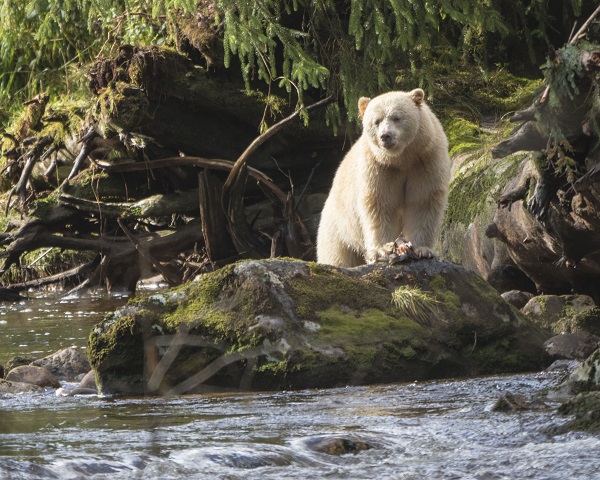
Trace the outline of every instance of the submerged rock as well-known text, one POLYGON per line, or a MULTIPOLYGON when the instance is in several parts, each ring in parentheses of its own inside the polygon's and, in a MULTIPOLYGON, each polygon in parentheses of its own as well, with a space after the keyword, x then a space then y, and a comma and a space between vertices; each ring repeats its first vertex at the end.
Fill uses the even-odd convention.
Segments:
POLYGON ((496 411, 510 413, 529 410, 546 410, 550 408, 541 398, 529 398, 523 395, 518 394, 514 394, 510 392, 506 392, 500 396, 492 408, 492 411, 496 411))
POLYGON ((541 369, 550 363, 541 345, 548 336, 502 299, 498 293, 476 274, 456 265, 435 260, 412 261, 397 265, 373 265, 344 269, 306 262, 276 259, 243 262, 227 266, 179 288, 135 299, 97 325, 90 334, 88 352, 100 393, 132 394, 153 393, 172 394, 218 390, 270 390, 344 386, 541 369))
POLYGON ((11 395, 25 393, 38 392, 43 390, 42 387, 28 383, 24 383, 15 381, 11 381, 0 379, 0 395, 11 395))
POLYGON ((318 436, 307 438, 304 442, 307 448, 314 451, 331 455, 357 454, 363 451, 372 449, 373 447, 370 442, 353 436, 318 436))

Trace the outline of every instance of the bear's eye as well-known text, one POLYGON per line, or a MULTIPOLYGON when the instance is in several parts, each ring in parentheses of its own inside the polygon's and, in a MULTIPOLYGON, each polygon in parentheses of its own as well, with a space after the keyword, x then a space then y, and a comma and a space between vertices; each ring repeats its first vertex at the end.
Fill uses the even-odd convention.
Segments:
POLYGON ((399 122, 401 121, 401 117, 398 115, 394 115, 390 117, 393 122, 399 122))
POLYGON ((379 126, 382 120, 378 118, 374 120, 374 124, 377 126, 379 126))

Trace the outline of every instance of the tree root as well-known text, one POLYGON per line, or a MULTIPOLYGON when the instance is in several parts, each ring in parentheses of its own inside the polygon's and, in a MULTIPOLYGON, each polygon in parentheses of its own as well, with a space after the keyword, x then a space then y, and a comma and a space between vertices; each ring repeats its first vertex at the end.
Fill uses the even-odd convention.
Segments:
POLYGON ((93 78, 103 80, 90 90, 98 97, 84 121, 79 111, 75 114, 84 126, 76 143, 68 127, 55 134, 51 123, 57 119, 44 116, 48 96, 32 99, 21 122, 3 145, 6 173, 16 178, 8 196, 7 211, 14 206, 24 216, 31 210, 34 217, 13 231, 0 234, 1 275, 20 262, 22 255, 40 248, 53 248, 89 252, 97 255, 96 260, 71 271, 36 280, 36 285, 81 279, 78 289, 102 286, 112 291, 120 290, 134 292, 139 277, 158 271, 171 286, 181 283, 195 274, 241 258, 252 257, 259 258, 285 254, 308 259, 312 254, 311 236, 297 212, 295 199, 264 173, 248 164, 264 144, 303 113, 323 107, 332 100, 327 98, 291 114, 251 141, 236 161, 185 155, 182 151, 203 152, 216 148, 198 141, 197 128, 208 128, 207 140, 222 128, 211 125, 214 112, 227 118, 219 123, 232 127, 215 142, 219 154, 236 156, 254 130, 255 115, 252 109, 241 111, 229 98, 219 105, 206 93, 189 108, 180 90, 171 97, 164 77, 177 78, 181 69, 183 93, 196 95, 208 83, 176 53, 164 54, 158 49, 132 49, 124 47, 116 60, 104 59, 97 64, 99 70, 91 72, 93 78), (259 230, 247 217, 249 180, 255 181, 259 189, 252 187, 252 195, 261 193, 271 201, 273 225, 259 230), (136 74, 151 82, 141 88, 126 69, 134 61, 136 74), (150 104, 154 113, 146 116, 146 109, 150 104), (230 146, 223 138, 236 137, 230 146))

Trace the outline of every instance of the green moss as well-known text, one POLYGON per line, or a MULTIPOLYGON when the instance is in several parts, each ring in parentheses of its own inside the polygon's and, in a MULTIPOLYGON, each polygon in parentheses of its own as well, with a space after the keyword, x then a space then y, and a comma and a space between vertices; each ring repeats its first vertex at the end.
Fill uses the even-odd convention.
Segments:
POLYGON ((472 275, 470 279, 470 284, 475 292, 482 298, 487 305, 494 305, 494 309, 500 309, 508 314, 510 313, 511 307, 509 303, 505 302, 497 291, 486 281, 478 275, 472 275))
POLYGON ((518 172, 525 154, 521 155, 512 155, 493 163, 487 154, 478 158, 474 157, 472 166, 457 173, 451 183, 449 197, 449 205, 446 215, 445 223, 461 223, 467 225, 471 223, 478 213, 482 212, 487 204, 496 202, 504 187, 518 172))
POLYGON ((515 372, 524 370, 523 365, 529 365, 532 361, 527 355, 510 353, 510 347, 512 342, 510 338, 502 338, 485 343, 473 335, 473 344, 462 349, 460 353, 474 365, 480 371, 491 373, 506 372, 515 372))
POLYGON ((124 131, 129 132, 142 122, 145 118, 148 111, 149 102, 145 92, 139 88, 133 87, 129 84, 125 82, 118 81, 116 82, 111 82, 105 90, 98 96, 98 106, 97 119, 99 122, 99 129, 105 137, 109 137, 111 133, 124 131))
POLYGON ((566 402, 559 407, 558 412, 563 415, 573 415, 576 417, 566 424, 566 428, 574 430, 586 431, 592 433, 600 433, 600 392, 587 392, 578 394, 576 397, 566 402))
POLYGON ((46 218, 50 216, 54 209, 58 207, 58 194, 50 194, 50 195, 36 199, 33 204, 31 215, 40 218, 46 218))
POLYGON ((564 332, 568 333, 581 332, 579 331, 588 332, 600 336, 600 309, 596 307, 591 307, 585 311, 579 312, 571 311, 570 315, 559 320, 552 326, 552 330, 556 333, 564 332))
POLYGON ((438 274, 438 275, 434 276, 429 282, 429 284, 435 291, 445 289, 447 288, 446 279, 442 276, 438 274))
MULTIPOLYGON (((471 113, 473 118, 479 118, 488 115, 504 114, 505 112, 519 110, 530 104, 542 87, 542 82, 540 78, 530 79, 517 76, 502 68, 491 71, 483 72, 477 67, 466 65, 462 68, 449 70, 445 65, 438 65, 436 74, 438 87, 434 93, 435 103, 442 111, 446 107, 459 108, 465 114, 471 113)), ((443 118, 447 115, 439 115, 443 118)))
POLYGON ((440 275, 436 275, 430 280, 429 284, 433 291, 435 297, 444 307, 445 311, 456 317, 460 316, 461 308, 461 301, 457 294, 452 291, 447 285, 446 279, 440 275))
POLYGON ((381 270, 372 270, 374 271, 368 273, 364 276, 362 277, 363 279, 376 285, 382 287, 387 287, 387 282, 383 274, 382 274, 381 270))
POLYGON ((65 250, 58 248, 48 248, 37 249, 26 253, 21 257, 21 263, 29 269, 36 269, 39 273, 44 272, 44 274, 49 275, 61 272, 73 265, 86 263, 91 261, 97 254, 97 252, 91 251, 85 251, 65 250))
POLYGON ((328 309, 333 302, 338 305, 344 305, 353 310, 359 310, 373 308, 384 310, 390 307, 389 290, 375 283, 367 283, 363 280, 352 278, 330 268, 314 263, 307 263, 311 277, 292 279, 288 280, 288 288, 291 297, 295 300, 297 316, 305 320, 318 320, 319 316, 317 312, 328 309))
POLYGON ((444 122, 444 128, 448 139, 451 157, 474 150, 481 149, 484 143, 483 132, 479 125, 453 114, 448 116, 451 120, 444 122))
POLYGON ((262 364, 256 368, 256 371, 262 373, 268 373, 277 376, 283 375, 284 376, 290 372, 291 370, 297 367, 290 367, 290 362, 286 359, 280 361, 268 361, 262 364))
POLYGON ((248 333, 249 327, 255 324, 255 312, 263 312, 275 309, 267 292, 263 295, 257 295, 257 291, 248 285, 234 285, 232 272, 235 265, 229 265, 215 272, 202 276, 199 282, 185 286, 180 289, 184 299, 176 310, 165 315, 163 320, 165 325, 172 330, 176 329, 183 325, 191 327, 199 333, 208 332, 217 338, 232 343, 235 350, 257 344, 260 339, 259 334, 248 333))
POLYGON ((531 79, 516 76, 503 69, 498 69, 491 73, 488 78, 486 88, 477 89, 473 91, 474 95, 478 102, 500 112, 515 111, 523 108, 524 105, 528 105, 539 92, 543 85, 543 80, 539 78, 531 79))
MULTIPOLYGON (((105 319, 102 323, 91 331, 89 337, 87 353, 90 364, 94 367, 100 365, 108 358, 119 354, 119 352, 126 353, 126 348, 128 345, 127 339, 134 337, 136 326, 136 315, 132 314, 118 314, 118 321, 115 313, 105 319)), ((142 352, 130 352, 135 355, 139 355, 142 352)))
POLYGON ((318 312, 321 328, 314 337, 313 342, 319 345, 347 346, 392 341, 406 340, 423 332, 423 328, 412 320, 406 317, 395 317, 387 314, 381 310, 367 309, 360 311, 342 310, 338 307, 332 307, 326 310, 318 312))

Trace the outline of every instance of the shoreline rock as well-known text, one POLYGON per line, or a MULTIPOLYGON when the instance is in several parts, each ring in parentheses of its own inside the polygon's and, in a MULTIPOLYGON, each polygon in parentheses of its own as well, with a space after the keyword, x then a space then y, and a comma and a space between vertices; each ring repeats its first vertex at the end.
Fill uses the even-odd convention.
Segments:
POLYGON ((550 362, 542 347, 549 334, 536 327, 523 315, 501 298, 498 292, 476 274, 458 265, 435 260, 410 261, 392 266, 379 264, 346 269, 288 259, 246 261, 227 266, 192 283, 164 293, 135 298, 95 327, 90 335, 88 353, 101 394, 175 394, 208 391, 273 390, 332 387, 537 370, 548 366, 550 362))
POLYGON ((31 384, 41 387, 59 388, 61 386, 59 380, 50 372, 46 369, 42 367, 31 365, 22 365, 12 369, 6 376, 6 381, 31 384))
POLYGON ((92 369, 85 354, 75 347, 68 347, 38 360, 31 362, 32 365, 46 368, 50 372, 60 380, 66 380, 68 381, 76 379, 79 375, 84 375, 92 369))
POLYGON ((44 390, 43 388, 33 384, 18 382, 9 381, 4 379, 0 379, 0 395, 14 395, 24 393, 28 393, 39 392, 44 390))

